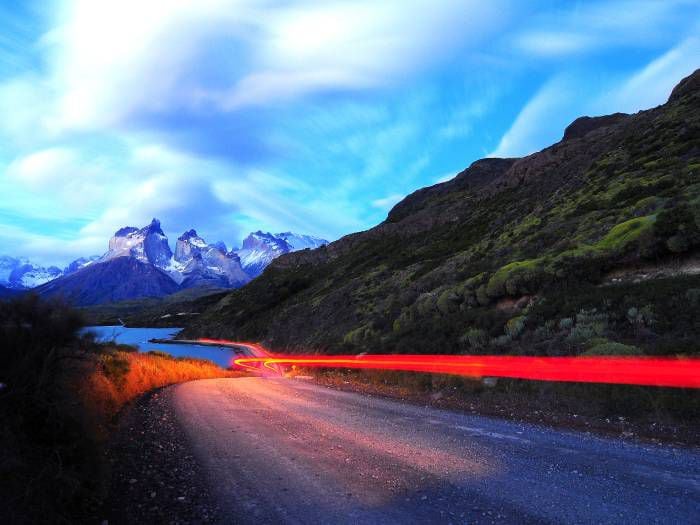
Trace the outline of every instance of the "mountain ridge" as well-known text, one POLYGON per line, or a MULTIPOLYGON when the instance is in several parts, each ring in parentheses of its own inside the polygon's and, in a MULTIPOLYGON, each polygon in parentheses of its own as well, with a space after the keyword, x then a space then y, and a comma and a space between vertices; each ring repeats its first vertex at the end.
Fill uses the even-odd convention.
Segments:
MULTIPOLYGON (((278 350, 314 349, 328 352, 399 351, 473 352, 487 349, 499 351, 583 352, 585 343, 575 343, 579 316, 583 332, 588 310, 605 311, 607 331, 595 327, 595 333, 621 341, 628 338, 653 353, 672 332, 700 334, 700 327, 688 316, 690 296, 675 297, 676 303, 666 303, 667 296, 651 296, 631 282, 628 296, 647 301, 657 320, 639 313, 644 304, 629 304, 624 297, 601 297, 614 289, 598 288, 609 270, 650 261, 682 257, 698 249, 700 241, 700 98, 698 70, 675 89, 667 104, 631 115, 618 114, 574 120, 557 143, 520 159, 481 159, 449 181, 415 191, 391 209, 385 221, 364 232, 352 234, 315 250, 282 255, 255 281, 210 305, 186 328, 184 335, 261 341, 278 350), (567 300, 571 302, 560 309, 574 318, 559 328, 547 305, 567 300), (659 322, 674 311, 683 329, 659 322), (526 342, 551 332, 551 336, 527 347, 526 342), (654 333, 652 340, 642 340, 640 333, 654 333), (569 311, 577 301, 579 310, 569 311)), ((689 285, 685 280, 683 286, 671 287, 675 295, 689 285)))
MULTIPOLYGON (((259 231, 249 235, 249 249, 228 251, 224 243, 220 241, 210 245, 193 229, 187 230, 177 238, 174 253, 157 217, 141 229, 131 226, 119 228, 108 242, 108 250, 103 256, 78 259, 62 270, 55 268, 51 279, 38 283, 37 293, 49 297, 60 296, 72 303, 81 306, 146 297, 161 297, 190 288, 199 288, 215 291, 243 286, 262 272, 274 258, 296 249, 283 238, 259 231), (254 258, 253 264, 244 266, 238 254, 239 250, 254 258), (276 245, 279 249, 266 251, 267 244, 254 242, 258 237, 276 245), (121 259, 136 261, 139 265, 116 261, 121 259), (171 281, 163 280, 164 275, 171 281)), ((284 236, 295 241, 301 247, 314 242, 325 243, 322 239, 285 232, 284 236)))

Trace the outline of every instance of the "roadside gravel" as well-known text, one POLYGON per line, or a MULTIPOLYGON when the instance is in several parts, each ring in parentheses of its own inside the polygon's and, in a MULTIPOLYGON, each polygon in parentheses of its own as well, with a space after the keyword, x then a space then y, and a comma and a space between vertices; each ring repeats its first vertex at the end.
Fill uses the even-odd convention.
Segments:
POLYGON ((143 397, 125 411, 121 419, 118 430, 109 448, 108 457, 111 467, 111 478, 109 498, 103 513, 108 524, 161 524, 218 523, 222 521, 220 508, 212 499, 199 466, 191 453, 191 448, 171 409, 172 388, 158 390, 143 397))

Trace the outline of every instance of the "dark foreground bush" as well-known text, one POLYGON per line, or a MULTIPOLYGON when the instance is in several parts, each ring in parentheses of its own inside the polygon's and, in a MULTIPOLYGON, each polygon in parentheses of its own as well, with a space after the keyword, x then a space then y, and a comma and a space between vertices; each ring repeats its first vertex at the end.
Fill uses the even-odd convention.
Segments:
POLYGON ((78 334, 82 324, 80 316, 60 302, 44 302, 35 297, 30 296, 0 304, 0 453, 0 523, 99 523, 99 508, 108 488, 104 448, 115 417, 124 404, 151 389, 182 381, 233 375, 210 362, 136 353, 133 347, 111 344, 96 344, 91 336, 78 334))
POLYGON ((86 435, 80 422, 71 415, 67 405, 68 401, 61 391, 58 372, 69 347, 72 352, 81 344, 78 335, 82 320, 71 310, 59 302, 41 302, 36 296, 29 296, 0 304, 0 381, 3 385, 0 395, 0 512, 5 523, 38 523, 45 522, 68 523, 74 518, 74 511, 91 497, 95 488, 91 481, 99 478, 97 455, 92 436, 86 435))

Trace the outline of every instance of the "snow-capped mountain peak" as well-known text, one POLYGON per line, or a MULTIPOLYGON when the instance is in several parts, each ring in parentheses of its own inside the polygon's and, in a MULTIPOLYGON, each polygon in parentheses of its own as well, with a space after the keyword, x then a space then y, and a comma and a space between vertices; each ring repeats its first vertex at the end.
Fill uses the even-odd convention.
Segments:
POLYGON ((26 259, 6 256, 0 256, 0 285, 14 289, 27 289, 36 287, 62 276, 72 273, 85 266, 90 264, 99 258, 99 256, 94 256, 87 258, 80 258, 70 263, 67 267, 62 270, 55 266, 46 267, 33 263, 26 259))
POLYGON ((291 248, 291 251, 297 251, 305 249, 314 249, 329 243, 327 240, 321 238, 308 235, 302 235, 291 232, 282 232, 274 235, 278 238, 285 240, 291 248))
POLYGON ((133 227, 125 227, 118 230, 110 240, 108 252, 100 260, 107 261, 118 257, 127 256, 133 257, 142 262, 150 263, 162 269, 169 267, 172 255, 167 238, 161 228, 160 221, 154 217, 150 224, 140 229, 133 227))
POLYGON ((283 254, 308 248, 314 249, 328 243, 326 240, 306 235, 300 235, 289 232, 274 234, 267 232, 257 231, 252 233, 243 240, 242 248, 236 252, 239 256, 244 270, 252 277, 259 275, 272 260, 283 254))

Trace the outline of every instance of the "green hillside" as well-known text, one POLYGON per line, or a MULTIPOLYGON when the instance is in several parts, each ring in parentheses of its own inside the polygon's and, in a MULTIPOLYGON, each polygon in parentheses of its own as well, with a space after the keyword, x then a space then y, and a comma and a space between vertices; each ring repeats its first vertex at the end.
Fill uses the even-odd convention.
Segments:
POLYGON ((592 353, 698 353, 700 344, 700 70, 678 85, 665 105, 635 114, 578 119, 568 127, 561 142, 522 159, 482 159, 447 182, 416 191, 393 208, 384 222, 368 231, 349 235, 323 248, 281 256, 257 280, 209 305, 187 328, 186 334, 262 341, 274 350, 337 352, 466 353, 533 353, 550 355, 592 353))

